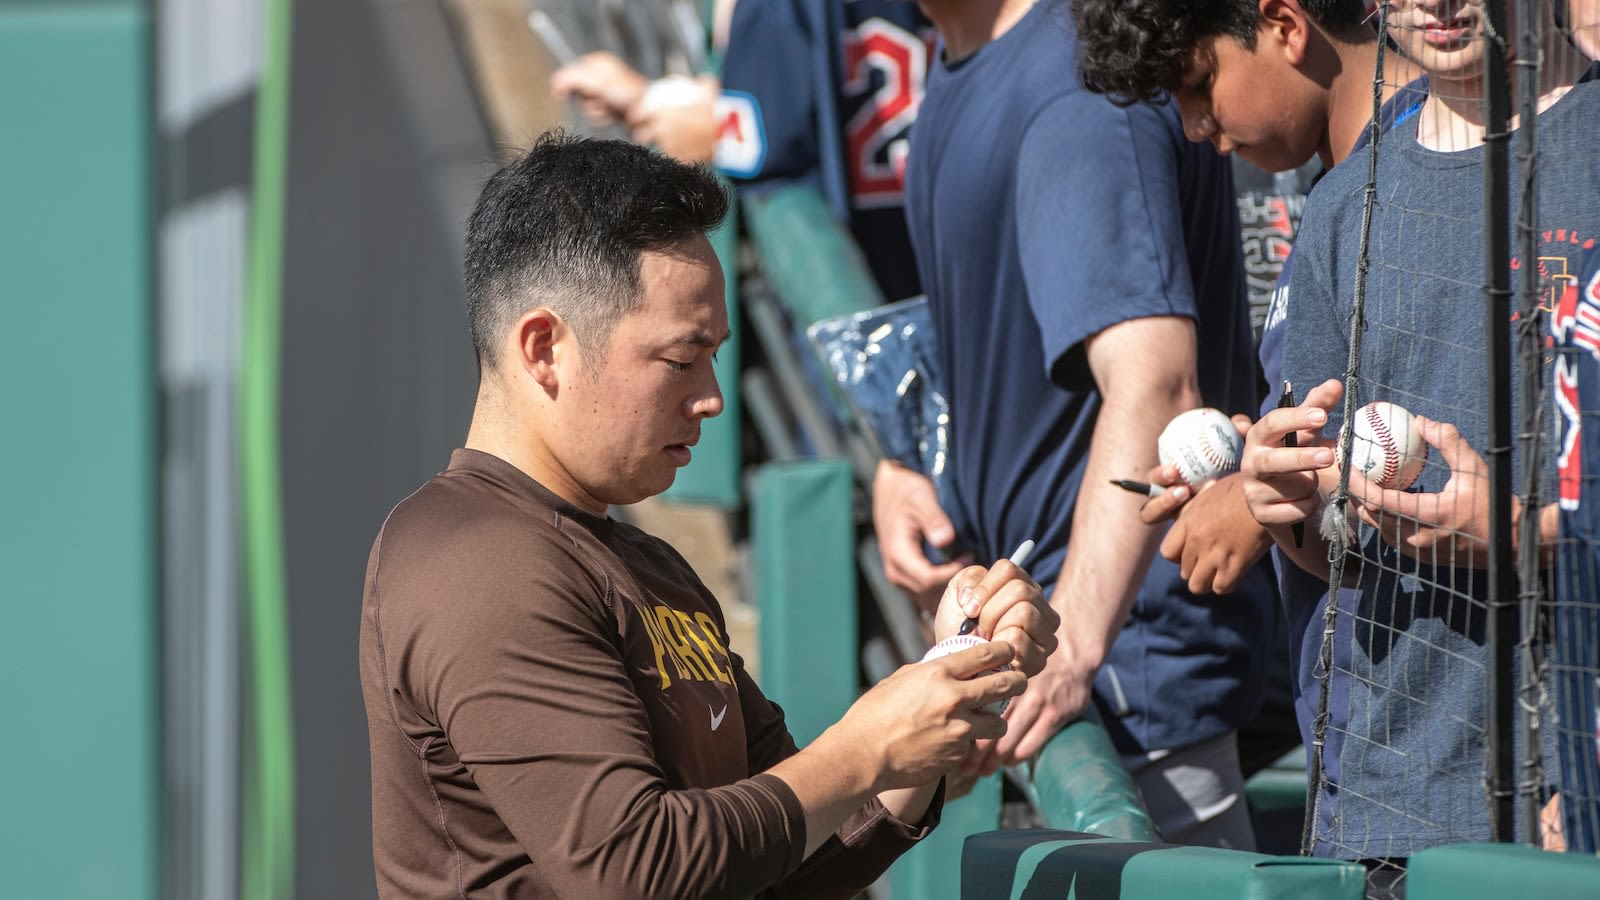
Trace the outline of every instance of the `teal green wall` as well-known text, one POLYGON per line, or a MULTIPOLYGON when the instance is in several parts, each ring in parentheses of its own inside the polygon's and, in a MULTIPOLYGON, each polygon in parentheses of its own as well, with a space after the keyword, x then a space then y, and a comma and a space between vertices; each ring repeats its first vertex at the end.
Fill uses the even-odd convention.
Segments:
POLYGON ((8 734, 0 746, 0 770, 7 773, 0 842, 7 865, 0 879, 0 895, 33 898, 155 898, 158 888, 158 606, 156 593, 157 501, 151 268, 149 18, 144 3, 0 3, 0 365, 6 405, 0 461, 7 485, 0 503, 0 599, 0 697, 4 698, 8 734))

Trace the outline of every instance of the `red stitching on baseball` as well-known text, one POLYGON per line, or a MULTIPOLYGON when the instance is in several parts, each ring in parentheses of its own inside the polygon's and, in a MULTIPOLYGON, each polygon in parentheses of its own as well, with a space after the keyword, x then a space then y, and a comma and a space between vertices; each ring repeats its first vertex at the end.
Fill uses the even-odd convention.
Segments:
POLYGON ((1384 460, 1383 473, 1377 481, 1380 486, 1390 487, 1398 473, 1400 451, 1390 431, 1374 405, 1369 405, 1365 409, 1369 425, 1379 440, 1380 447, 1384 450, 1384 460))

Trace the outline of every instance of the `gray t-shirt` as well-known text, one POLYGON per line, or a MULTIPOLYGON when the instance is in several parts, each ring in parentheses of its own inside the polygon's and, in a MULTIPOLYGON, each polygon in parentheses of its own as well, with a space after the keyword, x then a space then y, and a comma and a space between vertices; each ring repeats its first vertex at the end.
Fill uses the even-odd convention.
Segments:
MULTIPOLYGON (((1484 570, 1433 567, 1403 556, 1363 527, 1356 550, 1362 560, 1360 590, 1345 593, 1335 634, 1326 766, 1331 784, 1322 795, 1315 853, 1349 858, 1402 857, 1438 843, 1489 838, 1485 773, 1487 579, 1484 570)), ((1357 403, 1386 399, 1425 417, 1453 424, 1480 455, 1486 446, 1488 397, 1484 273, 1483 148, 1444 154, 1423 149, 1410 125, 1394 129, 1381 144, 1373 218, 1357 403)), ((1300 394, 1346 372, 1368 166, 1336 167, 1313 192, 1295 248, 1284 359, 1286 376, 1300 394)), ((1513 261, 1515 280, 1526 264, 1538 265, 1549 303, 1577 273, 1580 255, 1600 238, 1600 84, 1580 83, 1540 117, 1539 259, 1513 261)), ((1437 493, 1450 477, 1449 467, 1433 451, 1413 490, 1437 493)), ((1554 447, 1539 462, 1554 488, 1554 447)), ((1342 415, 1336 410, 1325 433, 1336 435, 1342 415)), ((1520 193, 1513 185, 1513 218, 1520 193)), ((1513 460, 1520 485, 1521 458, 1513 460)), ((1320 613, 1307 627, 1321 628, 1320 613)))

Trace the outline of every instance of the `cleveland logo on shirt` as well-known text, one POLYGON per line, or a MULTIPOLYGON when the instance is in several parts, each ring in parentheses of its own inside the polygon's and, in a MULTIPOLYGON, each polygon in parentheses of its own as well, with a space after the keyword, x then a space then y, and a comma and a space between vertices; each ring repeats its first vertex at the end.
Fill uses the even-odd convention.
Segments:
POLYGON ((635 601, 633 606, 652 643, 661 687, 664 691, 672 684, 674 676, 681 680, 733 684, 731 661, 721 633, 713 619, 703 611, 692 614, 659 604, 651 605, 635 601))
POLYGON ((1562 417, 1558 459, 1558 488, 1560 508, 1571 510, 1578 509, 1581 495, 1582 465, 1582 413, 1579 394, 1579 366, 1583 360, 1578 351, 1588 354, 1590 366, 1600 360, 1600 271, 1580 292, 1575 283, 1567 284, 1553 313, 1551 322, 1553 334, 1568 351, 1557 354, 1555 369, 1555 402, 1562 417))

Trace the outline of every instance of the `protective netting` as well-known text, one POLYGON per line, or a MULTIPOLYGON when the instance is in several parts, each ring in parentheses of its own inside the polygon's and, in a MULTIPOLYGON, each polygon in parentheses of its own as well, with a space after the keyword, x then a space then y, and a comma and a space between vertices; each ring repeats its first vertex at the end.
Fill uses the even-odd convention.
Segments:
POLYGON ((1374 123, 1370 145, 1327 175, 1313 195, 1294 251, 1285 370, 1301 393, 1330 377, 1342 379, 1347 393, 1329 420, 1344 460, 1374 456, 1363 441, 1394 442, 1402 455, 1408 426, 1424 439, 1426 456, 1414 483, 1381 485, 1381 463, 1364 477, 1343 472, 1322 526, 1330 547, 1332 597, 1321 620, 1312 771, 1315 789, 1306 842, 1316 852, 1369 862, 1398 882, 1406 856, 1436 844, 1496 839, 1539 840, 1539 814, 1575 848, 1593 852, 1597 801, 1595 706, 1600 697, 1600 603, 1595 596, 1598 533, 1582 528, 1579 471, 1563 424, 1600 412, 1600 391, 1555 391, 1571 410, 1551 398, 1557 370, 1595 364, 1600 315, 1588 320, 1579 275, 1600 230, 1600 86, 1586 80, 1600 39, 1600 3, 1583 0, 1393 0, 1377 9, 1375 25, 1386 38, 1374 79, 1374 123), (1371 417, 1361 408, 1377 400, 1397 405, 1420 418, 1371 417))

